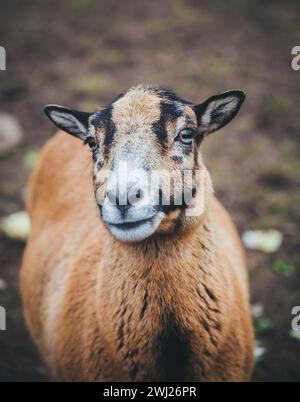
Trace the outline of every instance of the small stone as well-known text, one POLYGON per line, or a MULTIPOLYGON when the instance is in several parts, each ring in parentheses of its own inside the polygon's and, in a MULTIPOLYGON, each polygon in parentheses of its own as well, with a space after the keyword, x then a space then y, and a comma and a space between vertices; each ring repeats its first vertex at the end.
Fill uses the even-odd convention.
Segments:
POLYGON ((20 240, 25 240, 29 236, 30 230, 30 220, 28 215, 26 211, 20 211, 7 216, 0 219, 0 227, 8 238, 20 240))
POLYGON ((259 303, 257 303, 251 306, 252 317, 254 318, 258 318, 262 317, 264 310, 263 305, 259 303))
POLYGON ((6 290, 8 286, 7 287, 7 283, 4 279, 0 278, 0 291, 2 291, 6 290))
POLYGON ((266 353, 267 351, 267 349, 259 344, 258 342, 255 346, 254 351, 254 356, 256 361, 260 360, 266 353))
POLYGON ((291 331, 290 329, 289 335, 293 338, 299 341, 300 341, 300 329, 297 330, 293 329, 291 331))
POLYGON ((17 119, 13 115, 6 113, 1 112, 0 115, 0 155, 3 155, 9 151, 18 144, 22 141, 23 133, 21 127, 17 119))

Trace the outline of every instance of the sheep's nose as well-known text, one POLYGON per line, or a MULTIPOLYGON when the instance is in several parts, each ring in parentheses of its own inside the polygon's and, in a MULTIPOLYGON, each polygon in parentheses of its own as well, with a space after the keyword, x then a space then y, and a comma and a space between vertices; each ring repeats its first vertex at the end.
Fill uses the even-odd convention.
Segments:
POLYGON ((108 190, 107 193, 107 197, 110 203, 116 206, 120 212, 124 215, 126 211, 130 208, 130 206, 136 203, 142 199, 143 197, 143 192, 141 188, 134 186, 133 186, 127 191, 126 189, 124 192, 118 191, 108 190))

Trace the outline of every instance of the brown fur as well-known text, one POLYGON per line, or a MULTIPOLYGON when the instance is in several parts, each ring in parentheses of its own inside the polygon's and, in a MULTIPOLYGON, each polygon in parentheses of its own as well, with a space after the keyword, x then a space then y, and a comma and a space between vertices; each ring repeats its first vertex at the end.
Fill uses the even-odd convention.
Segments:
POLYGON ((154 380, 234 381, 249 380, 252 372, 253 350, 253 332, 249 309, 247 276, 243 252, 238 235, 227 213, 216 199, 212 198, 200 220, 191 229, 179 234, 156 234, 142 243, 123 243, 112 237, 99 218, 93 192, 89 153, 78 140, 60 132, 46 145, 31 179, 28 207, 32 223, 32 232, 28 241, 21 272, 21 287, 27 324, 52 374, 64 380, 131 381, 154 380))

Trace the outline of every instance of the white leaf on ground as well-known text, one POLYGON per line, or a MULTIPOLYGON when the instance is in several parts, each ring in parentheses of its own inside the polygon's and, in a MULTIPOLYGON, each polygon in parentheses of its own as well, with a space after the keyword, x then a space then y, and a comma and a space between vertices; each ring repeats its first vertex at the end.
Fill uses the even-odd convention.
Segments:
POLYGON ((266 231, 258 230, 256 231, 248 231, 244 232, 242 236, 242 240, 245 246, 249 249, 262 251, 266 253, 271 253, 275 252, 279 249, 281 245, 283 240, 283 236, 281 232, 277 230, 268 230, 266 231))
POLYGON ((28 215, 26 211, 21 211, 14 213, 0 219, 0 228, 2 229, 6 236, 12 239, 26 239, 30 232, 30 220, 28 215))

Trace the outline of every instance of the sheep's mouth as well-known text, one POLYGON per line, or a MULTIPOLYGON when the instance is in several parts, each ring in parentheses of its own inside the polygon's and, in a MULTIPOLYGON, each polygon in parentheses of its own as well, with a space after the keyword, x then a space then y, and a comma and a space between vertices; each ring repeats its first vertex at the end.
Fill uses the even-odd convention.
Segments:
POLYGON ((112 223, 106 222, 106 224, 113 236, 122 241, 129 242, 134 242, 141 241, 151 236, 156 230, 160 223, 162 219, 162 215, 163 214, 159 213, 155 215, 148 218, 138 220, 119 223, 112 223))
POLYGON ((151 222, 153 219, 153 217, 149 218, 136 221, 126 222, 115 224, 110 223, 107 225, 112 226, 113 226, 118 229, 124 230, 128 230, 135 229, 141 226, 146 223, 151 223, 151 222))

